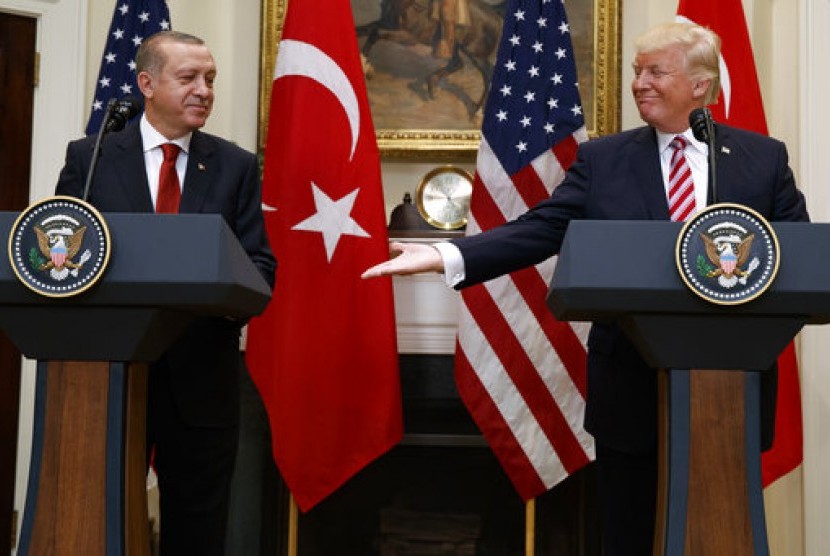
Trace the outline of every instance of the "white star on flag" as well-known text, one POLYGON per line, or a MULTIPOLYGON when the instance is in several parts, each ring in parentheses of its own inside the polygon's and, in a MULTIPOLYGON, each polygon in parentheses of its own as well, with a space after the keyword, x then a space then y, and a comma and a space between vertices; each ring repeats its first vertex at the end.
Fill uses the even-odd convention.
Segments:
POLYGON ((292 227, 293 230, 312 231, 322 233, 328 261, 332 260, 333 254, 342 235, 351 235, 361 237, 371 237, 351 216, 351 212, 360 188, 354 190, 336 201, 332 199, 313 182, 311 183, 314 200, 317 212, 311 216, 292 227))

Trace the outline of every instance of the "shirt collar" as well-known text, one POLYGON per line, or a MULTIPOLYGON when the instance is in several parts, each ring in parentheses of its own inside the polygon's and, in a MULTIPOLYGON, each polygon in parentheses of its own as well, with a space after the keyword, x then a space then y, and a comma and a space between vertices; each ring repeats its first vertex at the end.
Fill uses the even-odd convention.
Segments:
POLYGON ((704 142, 697 140, 689 127, 683 133, 666 133, 655 130, 657 134, 657 140, 659 152, 662 153, 669 148, 671 142, 675 137, 679 135, 683 136, 689 144, 686 148, 692 148, 704 155, 708 155, 708 145, 704 142))
POLYGON ((165 143, 173 143, 178 145, 184 153, 189 153, 189 146, 192 136, 192 131, 183 136, 172 140, 168 140, 151 125, 147 119, 146 114, 142 114, 140 121, 140 129, 144 151, 145 153, 160 146, 165 143))

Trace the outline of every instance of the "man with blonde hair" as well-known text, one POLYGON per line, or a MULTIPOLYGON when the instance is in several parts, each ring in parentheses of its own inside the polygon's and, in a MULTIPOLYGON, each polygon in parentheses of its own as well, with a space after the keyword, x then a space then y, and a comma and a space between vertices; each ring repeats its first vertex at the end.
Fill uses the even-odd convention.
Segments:
MULTIPOLYGON (((712 201, 708 186, 708 146, 694 137, 689 125, 690 111, 716 101, 719 87, 718 65, 720 40, 712 31, 690 23, 669 23, 655 27, 636 40, 631 89, 640 116, 647 125, 582 143, 564 180, 547 199, 513 221, 483 233, 434 245, 393 243, 391 249, 398 257, 366 270, 364 277, 432 272, 443 272, 449 285, 460 289, 540 262, 558 253, 571 219, 642 220, 685 220, 712 201)), ((588 338, 586 428, 595 438, 603 555, 639 555, 652 554, 656 506, 657 472, 657 377, 616 323, 594 323, 588 338)), ((765 136, 719 124, 714 129, 719 201, 746 205, 771 221, 808 221, 805 199, 796 187, 784 143, 765 136)), ((762 443, 766 450, 771 444, 775 394, 775 373, 766 373, 771 379, 762 384, 762 443)))

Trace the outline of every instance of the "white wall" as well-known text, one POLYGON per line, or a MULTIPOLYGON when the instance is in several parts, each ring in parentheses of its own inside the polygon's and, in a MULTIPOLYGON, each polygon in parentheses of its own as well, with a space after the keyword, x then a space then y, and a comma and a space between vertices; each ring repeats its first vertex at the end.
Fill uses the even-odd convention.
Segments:
MULTIPOLYGON (((828 129, 830 110, 827 101, 830 90, 827 68, 827 54, 830 50, 830 4, 822 0, 800 0, 798 4, 799 52, 797 80, 782 84, 782 96, 786 102, 787 88, 797 97, 792 100, 800 106, 797 118, 800 155, 797 164, 800 170, 801 182, 808 196, 811 217, 816 221, 830 222, 830 189, 826 186, 830 177, 830 159, 822 146, 830 144, 828 129)), ((803 334, 802 361, 802 392, 805 436, 804 490, 805 540, 807 554, 826 554, 830 545, 830 529, 827 525, 827 518, 830 514, 830 479, 827 472, 830 459, 830 446, 828 430, 830 423, 830 374, 827 369, 830 356, 830 326, 808 327, 803 334)), ((793 3, 779 2, 782 12, 793 3)))

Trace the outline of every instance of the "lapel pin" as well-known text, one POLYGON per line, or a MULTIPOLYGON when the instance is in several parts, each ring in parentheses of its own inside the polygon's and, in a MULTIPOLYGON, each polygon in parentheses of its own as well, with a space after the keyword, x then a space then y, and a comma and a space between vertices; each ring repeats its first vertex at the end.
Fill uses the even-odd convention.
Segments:
POLYGON ((205 171, 206 169, 205 165, 201 162, 200 161, 197 165, 198 169, 201 171, 205 171))
POLYGON ((722 153, 726 154, 730 154, 731 152, 731 151, 728 147, 724 146, 722 146, 721 149, 722 153))

